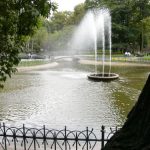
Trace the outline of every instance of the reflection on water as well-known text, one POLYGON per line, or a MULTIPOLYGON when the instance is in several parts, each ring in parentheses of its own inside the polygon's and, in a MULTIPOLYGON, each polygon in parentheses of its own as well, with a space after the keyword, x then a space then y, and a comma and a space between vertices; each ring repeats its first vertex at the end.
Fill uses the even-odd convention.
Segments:
POLYGON ((65 63, 65 64, 61 62, 60 66, 54 69, 34 71, 23 73, 19 73, 11 78, 13 79, 7 81, 4 89, 0 91, 0 115, 1 121, 16 125, 24 123, 30 126, 40 126, 44 124, 52 128, 60 128, 66 125, 70 128, 83 128, 87 126, 95 128, 99 128, 102 124, 107 126, 111 126, 120 125, 124 122, 129 111, 136 101, 139 94, 146 80, 148 75, 149 69, 148 67, 112 67, 113 72, 120 74, 120 79, 109 83, 97 82, 92 82, 87 79, 87 75, 90 69, 92 70, 93 66, 77 65, 69 63, 65 63))

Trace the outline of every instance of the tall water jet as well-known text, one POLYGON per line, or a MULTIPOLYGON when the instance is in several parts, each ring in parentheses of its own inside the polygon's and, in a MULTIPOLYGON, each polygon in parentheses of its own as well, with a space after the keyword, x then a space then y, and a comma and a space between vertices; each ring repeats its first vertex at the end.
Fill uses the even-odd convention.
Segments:
POLYGON ((111 36, 111 17, 108 9, 94 9, 89 11, 88 11, 81 23, 77 29, 74 35, 72 42, 72 46, 75 47, 77 48, 75 49, 83 50, 94 49, 95 53, 95 73, 93 74, 88 75, 88 78, 93 80, 104 81, 109 81, 115 79, 116 79, 120 76, 114 73, 111 73, 111 53, 112 53, 111 49, 112 45, 111 36), (97 68, 98 53, 97 51, 98 47, 100 49, 101 47, 102 51, 102 59, 101 57, 102 63, 102 69, 101 73, 98 73, 97 68), (109 68, 107 72, 105 71, 106 51, 108 48, 109 50, 109 68))
POLYGON ((104 21, 104 17, 102 14, 102 75, 104 78, 104 73, 105 69, 104 71, 105 67, 104 69, 105 65, 105 28, 104 21))
POLYGON ((102 73, 99 73, 95 72, 95 74, 92 74, 88 75, 88 78, 93 80, 100 81, 110 81, 118 78, 119 76, 118 74, 112 73, 111 72, 111 55, 112 51, 111 47, 112 49, 111 32, 111 17, 109 12, 108 9, 103 9, 99 10, 93 10, 97 12, 92 14, 95 15, 96 13, 95 19, 95 23, 97 27, 97 39, 99 38, 101 42, 102 46, 102 73), (109 70, 106 74, 105 70, 105 66, 106 46, 107 42, 109 46, 108 50, 109 48, 109 70), (107 37, 106 39, 106 34, 108 34, 107 37))
POLYGON ((109 58, 109 63, 110 61, 109 68, 109 76, 111 72, 111 64, 112 58, 111 57, 112 53, 111 55, 112 51, 112 42, 111 38, 112 34, 111 29, 111 18, 110 16, 109 22, 108 26, 109 24, 109 53, 110 51, 109 58))
POLYGON ((95 74, 97 74, 97 35, 96 28, 95 26, 94 35, 94 45, 95 59, 95 74))

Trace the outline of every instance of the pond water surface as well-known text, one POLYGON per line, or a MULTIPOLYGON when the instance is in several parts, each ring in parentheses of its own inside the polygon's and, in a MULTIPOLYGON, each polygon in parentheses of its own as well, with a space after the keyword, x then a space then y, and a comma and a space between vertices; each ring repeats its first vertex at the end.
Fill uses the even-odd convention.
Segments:
POLYGON ((28 126, 32 126, 36 127, 40 126, 45 125, 51 128, 61 128, 65 126, 65 125, 73 129, 85 128, 86 126, 96 128, 100 128, 101 125, 110 126, 122 125, 126 119, 127 114, 135 103, 146 80, 148 76, 150 67, 121 66, 112 66, 112 72, 118 73, 121 77, 117 80, 112 82, 107 83, 101 82, 94 82, 87 79, 87 75, 94 70, 92 65, 87 65, 75 64, 70 61, 65 61, 67 62, 60 61, 58 66, 54 68, 43 70, 30 71, 22 72, 18 73, 6 82, 4 90, 0 90, 0 121, 12 125, 22 125, 23 123, 28 126))

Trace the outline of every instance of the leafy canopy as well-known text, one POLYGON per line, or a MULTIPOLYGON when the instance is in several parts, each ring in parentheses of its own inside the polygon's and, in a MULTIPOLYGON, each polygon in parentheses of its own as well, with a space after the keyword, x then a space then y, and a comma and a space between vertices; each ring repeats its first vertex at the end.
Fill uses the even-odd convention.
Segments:
POLYGON ((18 54, 22 49, 24 45, 24 41, 26 40, 26 37, 33 34, 35 30, 38 26, 38 20, 40 16, 48 17, 50 10, 55 10, 57 7, 55 3, 50 2, 47 0, 3 0, 5 1, 0 1, 0 49, 0 84, 2 87, 2 82, 5 81, 8 76, 9 76, 10 78, 12 73, 16 72, 16 70, 13 65, 17 65, 19 62, 18 54))
POLYGON ((142 52, 143 48, 147 46, 148 41, 150 41, 149 35, 148 30, 148 28, 150 28, 149 24, 149 19, 146 19, 150 17, 150 4, 149 0, 85 0, 85 5, 86 9, 91 9, 97 7, 104 7, 109 8, 112 16, 112 37, 113 45, 118 45, 121 49, 120 45, 121 46, 125 48, 129 48, 133 50, 138 49, 142 52), (145 20, 147 20, 148 21, 146 24, 145 20))

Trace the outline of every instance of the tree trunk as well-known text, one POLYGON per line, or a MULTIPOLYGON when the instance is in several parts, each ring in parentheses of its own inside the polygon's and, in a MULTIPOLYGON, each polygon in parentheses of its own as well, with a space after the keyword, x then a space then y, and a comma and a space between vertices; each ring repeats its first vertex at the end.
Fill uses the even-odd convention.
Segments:
POLYGON ((121 129, 117 132, 114 135, 108 142, 103 149, 104 150, 150 150, 150 74, 148 78, 148 79, 139 97, 137 102, 130 112, 127 117, 127 120, 121 129))
POLYGON ((143 24, 142 22, 142 27, 140 37, 140 50, 141 54, 143 51, 144 39, 143 35, 144 37, 143 28, 143 24))

